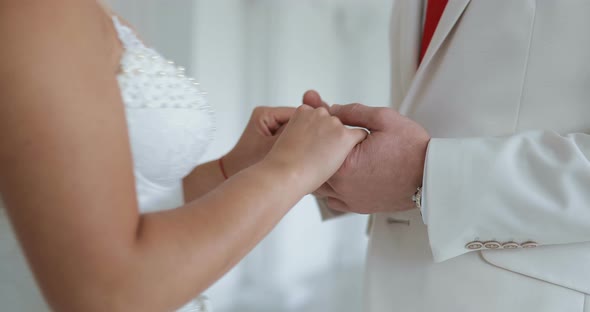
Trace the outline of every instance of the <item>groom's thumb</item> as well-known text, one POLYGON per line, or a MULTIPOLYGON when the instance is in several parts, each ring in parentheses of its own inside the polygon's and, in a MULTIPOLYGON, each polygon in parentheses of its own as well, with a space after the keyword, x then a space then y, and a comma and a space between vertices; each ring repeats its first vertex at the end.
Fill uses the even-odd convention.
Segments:
POLYGON ((387 126, 384 121, 384 116, 379 116, 384 113, 384 110, 380 108, 371 107, 360 104, 336 105, 336 104, 330 107, 330 114, 339 118, 343 124, 356 127, 362 127, 371 130, 382 130, 387 126))
POLYGON ((329 108, 328 104, 323 101, 320 95, 317 91, 313 90, 306 91, 303 97, 303 104, 309 105, 310 106, 314 108, 324 107, 327 109, 329 108))

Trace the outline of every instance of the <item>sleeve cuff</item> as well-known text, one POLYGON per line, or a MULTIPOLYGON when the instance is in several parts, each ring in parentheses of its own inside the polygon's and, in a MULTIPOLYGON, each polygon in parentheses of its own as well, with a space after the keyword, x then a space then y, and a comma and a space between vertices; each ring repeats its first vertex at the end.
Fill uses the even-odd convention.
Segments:
POLYGON ((427 150, 426 157, 423 175, 422 192, 421 203, 421 207, 420 207, 422 219, 424 224, 427 225, 427 212, 428 214, 427 205, 427 170, 428 156, 428 152, 427 150))
POLYGON ((463 166, 470 161, 463 158, 463 154, 455 152, 461 149, 462 140, 442 139, 432 139, 428 147, 424 173, 422 201, 422 214, 424 221, 428 226, 428 234, 433 256, 436 262, 441 262, 468 252, 464 247, 466 239, 473 237, 472 229, 465 227, 465 219, 468 219, 471 212, 467 211, 467 205, 462 205, 457 202, 468 200, 469 194, 465 194, 464 179, 462 172, 467 166, 463 166), (434 205, 435 210, 427 210, 434 205))

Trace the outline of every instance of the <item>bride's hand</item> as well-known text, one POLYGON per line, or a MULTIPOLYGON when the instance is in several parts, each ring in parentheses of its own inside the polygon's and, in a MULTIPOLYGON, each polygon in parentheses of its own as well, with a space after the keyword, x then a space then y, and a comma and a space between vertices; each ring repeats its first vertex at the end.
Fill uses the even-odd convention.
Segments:
POLYGON ((367 131, 360 129, 350 129, 344 126, 338 118, 331 116, 325 107, 315 109, 307 105, 303 105, 298 108, 281 135, 264 161, 272 167, 294 173, 296 178, 307 193, 314 191, 335 173, 343 163, 351 150, 367 137, 367 131))
POLYGON ((296 109, 291 107, 259 107, 255 108, 247 125, 240 139, 234 148, 228 154, 223 157, 224 168, 227 175, 231 176, 263 159, 270 150, 281 133, 284 125, 290 120, 296 109))

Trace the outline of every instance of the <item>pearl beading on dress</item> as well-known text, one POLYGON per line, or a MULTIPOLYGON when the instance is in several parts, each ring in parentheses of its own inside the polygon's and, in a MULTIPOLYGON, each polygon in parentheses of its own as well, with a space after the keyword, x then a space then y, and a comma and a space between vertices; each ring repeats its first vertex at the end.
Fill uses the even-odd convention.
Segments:
POLYGON ((117 77, 125 105, 128 108, 202 109, 211 111, 205 98, 206 93, 200 90, 200 84, 193 78, 187 76, 185 68, 165 59, 155 50, 145 46, 136 36, 130 28, 124 25, 115 17, 113 19, 125 50, 121 59, 121 68, 117 77))

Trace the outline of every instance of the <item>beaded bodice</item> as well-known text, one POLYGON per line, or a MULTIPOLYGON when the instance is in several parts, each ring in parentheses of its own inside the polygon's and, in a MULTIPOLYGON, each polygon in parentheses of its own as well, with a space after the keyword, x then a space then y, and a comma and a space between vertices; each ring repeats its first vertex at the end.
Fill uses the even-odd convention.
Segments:
POLYGON ((169 192, 178 186, 183 177, 191 171, 205 152, 213 132, 212 113, 197 82, 192 78, 187 77, 184 68, 164 59, 158 52, 144 45, 130 28, 123 24, 115 17, 114 22, 125 50, 122 56, 120 73, 117 78, 125 108, 134 162, 134 170, 141 212, 172 208, 180 204, 177 198, 170 198, 169 192))

